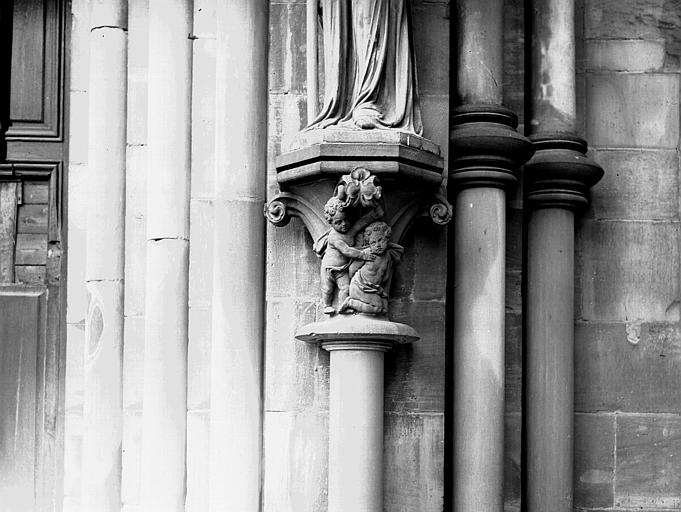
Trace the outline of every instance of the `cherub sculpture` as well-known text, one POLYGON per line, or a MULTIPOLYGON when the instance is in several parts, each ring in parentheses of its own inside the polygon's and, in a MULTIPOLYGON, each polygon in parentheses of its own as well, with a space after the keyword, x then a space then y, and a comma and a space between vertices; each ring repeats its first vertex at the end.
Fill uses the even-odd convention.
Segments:
POLYGON ((382 221, 376 221, 367 226, 364 232, 364 246, 374 258, 364 258, 360 261, 353 262, 350 268, 351 279, 348 294, 339 307, 338 312, 342 313, 359 312, 385 316, 388 312, 388 294, 392 273, 393 265, 400 260, 403 250, 401 246, 390 241, 391 229, 389 225, 382 221))
POLYGON ((315 244, 314 251, 322 257, 321 268, 321 283, 325 307, 324 314, 332 314, 336 312, 333 306, 334 293, 335 287, 339 290, 338 302, 342 303, 347 297, 350 280, 349 269, 353 259, 357 259, 370 261, 377 258, 367 250, 361 250, 354 247, 356 235, 371 222, 382 216, 382 209, 374 209, 364 215, 353 224, 348 207, 344 205, 343 201, 334 195, 327 201, 324 212, 327 222, 331 225, 331 229, 315 244))

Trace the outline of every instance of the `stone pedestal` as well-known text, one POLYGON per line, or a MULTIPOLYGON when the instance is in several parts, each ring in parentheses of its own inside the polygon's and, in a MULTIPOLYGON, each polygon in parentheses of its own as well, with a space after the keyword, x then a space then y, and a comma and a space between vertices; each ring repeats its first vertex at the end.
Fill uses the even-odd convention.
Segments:
POLYGON ((319 344, 330 353, 329 448, 328 512, 360 511, 365 512, 383 512, 383 470, 384 354, 397 344, 409 343, 419 339, 414 329, 404 324, 391 322, 384 318, 361 315, 337 316, 329 320, 306 325, 297 332, 296 339, 319 344))

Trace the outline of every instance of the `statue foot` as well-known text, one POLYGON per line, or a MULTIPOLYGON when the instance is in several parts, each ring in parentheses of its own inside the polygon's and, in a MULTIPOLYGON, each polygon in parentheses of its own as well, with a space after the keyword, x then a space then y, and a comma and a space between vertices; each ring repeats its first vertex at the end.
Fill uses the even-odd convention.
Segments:
POLYGON ((324 314, 331 315, 335 313, 336 311, 334 307, 332 306, 326 306, 323 311, 324 314))
POLYGON ((342 303, 338 309, 338 313, 346 314, 352 312, 353 312, 353 310, 349 308, 350 297, 347 297, 342 303))
POLYGON ((377 118, 368 116, 360 116, 354 119, 355 124, 361 129, 373 129, 378 127, 377 118))

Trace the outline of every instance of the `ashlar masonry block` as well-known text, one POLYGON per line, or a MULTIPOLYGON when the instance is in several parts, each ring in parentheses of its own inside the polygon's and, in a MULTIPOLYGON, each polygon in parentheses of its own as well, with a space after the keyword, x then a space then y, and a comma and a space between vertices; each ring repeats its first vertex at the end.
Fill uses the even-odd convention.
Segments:
POLYGON ((631 321, 679 321, 679 309, 677 305, 679 290, 679 225, 675 223, 658 222, 584 221, 578 231, 578 241, 576 251, 576 274, 578 278, 576 293, 576 317, 586 320, 631 321))
POLYGON ((675 510, 681 508, 681 439, 681 419, 677 416, 621 416, 617 418, 617 457, 615 487, 615 507, 634 508, 642 510, 675 510))
POLYGON ((679 75, 663 74, 640 74, 600 73, 586 75, 586 109, 588 113, 586 131, 587 138, 594 147, 624 147, 665 148, 672 149, 677 147, 679 136, 679 75))

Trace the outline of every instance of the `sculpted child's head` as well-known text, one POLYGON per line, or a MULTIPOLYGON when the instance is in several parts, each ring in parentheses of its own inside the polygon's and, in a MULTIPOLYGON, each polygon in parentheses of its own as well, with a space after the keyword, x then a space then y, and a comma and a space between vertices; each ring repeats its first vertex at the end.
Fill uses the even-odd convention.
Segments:
POLYGON ((344 204, 338 197, 334 196, 329 199, 325 205, 324 212, 327 222, 337 231, 341 233, 346 233, 350 227, 350 223, 344 210, 344 204))
POLYGON ((364 236, 365 244, 370 250, 372 254, 383 254, 387 249, 389 244, 392 231, 389 225, 382 221, 378 221, 371 224, 365 228, 364 236))

